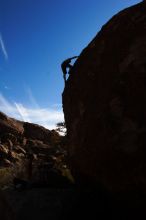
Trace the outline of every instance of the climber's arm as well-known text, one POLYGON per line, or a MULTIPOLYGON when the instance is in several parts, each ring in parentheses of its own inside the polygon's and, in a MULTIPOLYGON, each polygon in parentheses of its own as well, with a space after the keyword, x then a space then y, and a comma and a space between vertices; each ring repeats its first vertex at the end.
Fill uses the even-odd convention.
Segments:
POLYGON ((75 56, 70 58, 71 60, 77 58, 79 56, 75 56))

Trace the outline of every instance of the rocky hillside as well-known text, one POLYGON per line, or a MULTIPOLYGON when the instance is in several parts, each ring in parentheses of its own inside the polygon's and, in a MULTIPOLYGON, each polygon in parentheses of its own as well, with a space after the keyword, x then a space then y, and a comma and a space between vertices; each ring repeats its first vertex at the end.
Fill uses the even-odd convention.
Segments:
POLYGON ((97 35, 82 52, 71 71, 68 81, 63 93, 63 106, 68 136, 70 158, 69 159, 70 165, 77 180, 83 183, 99 182, 106 186, 109 190, 123 190, 137 187, 145 190, 146 178, 146 145, 146 74, 146 6, 145 1, 136 5, 121 11, 105 24, 97 35))
POLYGON ((10 177, 14 178, 14 176, 24 179, 28 179, 32 181, 40 181, 41 177, 43 182, 48 180, 47 176, 51 169, 61 171, 62 168, 66 169, 65 160, 65 151, 61 148, 61 144, 62 138, 55 130, 50 131, 41 126, 34 124, 23 122, 10 118, 1 112, 0 113, 0 186, 4 184, 11 179, 10 177))

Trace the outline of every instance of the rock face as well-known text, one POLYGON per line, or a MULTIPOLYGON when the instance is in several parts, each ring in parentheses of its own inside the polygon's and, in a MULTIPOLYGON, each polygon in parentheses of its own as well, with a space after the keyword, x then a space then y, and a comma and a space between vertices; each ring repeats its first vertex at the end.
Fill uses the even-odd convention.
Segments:
POLYGON ((36 124, 26 123, 28 122, 24 123, 24 135, 29 138, 33 139, 37 139, 48 143, 50 141, 51 131, 48 130, 43 127, 36 124))
POLYGON ((22 134, 24 130, 23 127, 23 123, 20 122, 16 120, 14 120, 5 115, 4 113, 0 112, 0 134, 10 132, 13 134, 22 134))
POLYGON ((20 178, 30 179, 33 181, 37 181, 41 178, 42 183, 46 178, 48 182, 47 172, 48 174, 52 168, 54 172, 59 172, 61 168, 65 165, 63 161, 64 159, 64 150, 60 147, 60 143, 63 138, 54 130, 51 131, 43 127, 38 125, 25 122, 18 121, 14 119, 10 118, 1 112, 0 113, 0 187, 8 184, 14 176, 18 176, 20 178))
POLYGON ((65 115, 65 120, 67 128, 67 132, 69 145, 70 163, 71 168, 77 180, 84 183, 91 182, 100 182, 105 185, 108 189, 115 190, 123 190, 133 186, 143 188, 146 183, 146 101, 146 9, 145 1, 122 11, 113 17, 107 24, 103 26, 101 30, 86 48, 82 52, 71 71, 68 81, 63 93, 63 108, 65 115))

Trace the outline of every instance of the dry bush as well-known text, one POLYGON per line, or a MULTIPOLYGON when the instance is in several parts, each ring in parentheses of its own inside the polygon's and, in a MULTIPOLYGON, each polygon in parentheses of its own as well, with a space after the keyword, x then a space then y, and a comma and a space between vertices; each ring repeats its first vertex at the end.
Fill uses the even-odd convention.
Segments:
POLYGON ((0 171, 0 188, 2 188, 7 185, 10 185, 12 182, 13 176, 12 169, 10 168, 1 168, 0 171))

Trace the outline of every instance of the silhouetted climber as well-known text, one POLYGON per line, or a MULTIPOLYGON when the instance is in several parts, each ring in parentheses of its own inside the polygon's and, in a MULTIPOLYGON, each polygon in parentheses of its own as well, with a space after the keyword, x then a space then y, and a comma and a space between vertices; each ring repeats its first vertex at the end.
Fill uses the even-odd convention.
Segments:
POLYGON ((69 75, 69 72, 72 67, 72 65, 70 64, 73 58, 74 59, 78 57, 79 56, 75 56, 67 59, 63 62, 62 62, 61 66, 63 73, 63 77, 66 84, 66 74, 68 73, 69 75), (67 68, 69 68, 68 72, 67 73, 67 68))

